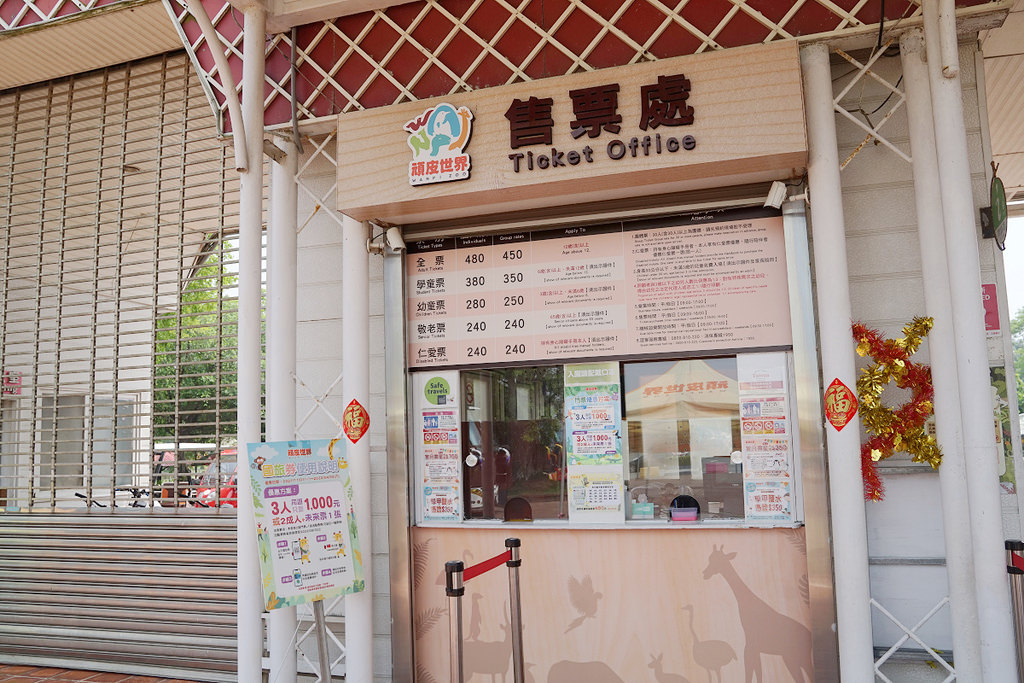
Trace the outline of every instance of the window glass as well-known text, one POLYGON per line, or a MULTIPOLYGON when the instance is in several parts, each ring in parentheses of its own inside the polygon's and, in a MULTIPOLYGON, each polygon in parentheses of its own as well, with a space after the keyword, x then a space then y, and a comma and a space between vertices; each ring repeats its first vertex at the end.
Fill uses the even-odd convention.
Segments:
POLYGON ((460 374, 463 396, 461 415, 464 509, 466 518, 516 521, 530 519, 557 519, 566 517, 563 404, 564 406, 563 366, 548 366, 464 371, 460 374))
POLYGON ((623 363, 624 426, 627 455, 624 464, 628 496, 626 517, 634 519, 668 518, 670 507, 697 507, 701 519, 744 519, 743 473, 736 357, 623 363))

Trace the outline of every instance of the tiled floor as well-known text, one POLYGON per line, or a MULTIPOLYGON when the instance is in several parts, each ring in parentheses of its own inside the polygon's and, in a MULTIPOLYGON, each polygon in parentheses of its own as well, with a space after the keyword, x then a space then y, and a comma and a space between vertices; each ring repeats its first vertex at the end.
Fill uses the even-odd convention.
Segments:
POLYGON ((192 681, 126 674, 105 673, 93 671, 73 670, 34 666, 0 665, 0 683, 66 683, 70 681, 84 681, 90 683, 197 683, 192 681))

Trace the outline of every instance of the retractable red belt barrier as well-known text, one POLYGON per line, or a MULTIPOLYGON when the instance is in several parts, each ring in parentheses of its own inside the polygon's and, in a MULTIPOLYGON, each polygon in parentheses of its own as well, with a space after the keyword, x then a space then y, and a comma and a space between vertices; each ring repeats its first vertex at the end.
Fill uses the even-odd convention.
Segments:
POLYGON ((451 683, 464 683, 462 620, 462 598, 465 592, 464 583, 503 564, 509 568, 509 600, 512 642, 512 653, 515 683, 524 683, 524 661, 522 647, 522 630, 519 583, 519 568, 522 562, 519 553, 521 542, 516 538, 509 538, 504 541, 507 551, 468 568, 460 561, 450 561, 445 564, 446 580, 446 594, 449 600, 451 683))
POLYGON ((1024 542, 1017 540, 1005 540, 1005 547, 1007 554, 1007 569, 1011 591, 1011 597, 1017 654, 1018 674, 1018 681, 1024 681, 1024 640, 1024 558, 1021 554, 1024 550, 1024 542))
POLYGON ((512 557, 511 549, 506 552, 467 568, 463 572, 463 580, 467 581, 510 561, 512 557))

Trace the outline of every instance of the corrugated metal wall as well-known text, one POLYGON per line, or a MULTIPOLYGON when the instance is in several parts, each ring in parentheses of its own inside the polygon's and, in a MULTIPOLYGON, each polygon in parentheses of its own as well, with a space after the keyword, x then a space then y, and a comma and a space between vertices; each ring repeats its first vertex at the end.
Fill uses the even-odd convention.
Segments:
POLYGON ((0 518, 0 661, 103 670, 210 681, 235 681, 235 527, 233 515, 173 515, 143 512, 128 514, 93 513, 76 515, 8 514, 0 518))

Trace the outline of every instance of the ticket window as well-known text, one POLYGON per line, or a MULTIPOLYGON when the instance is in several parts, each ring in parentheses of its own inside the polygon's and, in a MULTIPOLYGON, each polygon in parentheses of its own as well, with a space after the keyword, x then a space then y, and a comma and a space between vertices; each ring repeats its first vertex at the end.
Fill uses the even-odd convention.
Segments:
POLYGON ((789 388, 788 351, 699 358, 617 361, 417 373, 419 392, 434 398, 418 413, 422 428, 418 435, 423 486, 420 522, 561 520, 570 523, 671 520, 673 507, 697 508, 697 523, 789 524, 799 519, 789 388))
POLYGON ((562 365, 464 371, 460 375, 462 395, 461 441, 463 486, 463 507, 466 519, 490 519, 522 521, 566 518, 564 442, 562 365))
POLYGON ((703 519, 744 519, 743 460, 736 357, 623 363, 624 407, 624 424, 628 457, 625 477, 630 503, 627 513, 629 518, 659 518, 667 516, 673 501, 685 496, 690 505, 695 501, 703 519))

